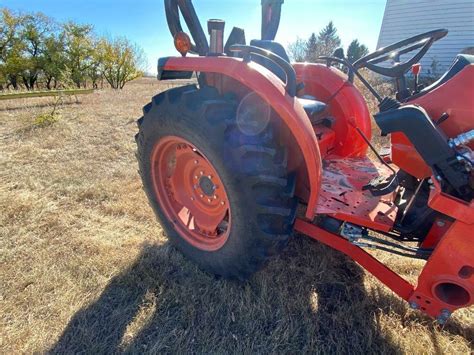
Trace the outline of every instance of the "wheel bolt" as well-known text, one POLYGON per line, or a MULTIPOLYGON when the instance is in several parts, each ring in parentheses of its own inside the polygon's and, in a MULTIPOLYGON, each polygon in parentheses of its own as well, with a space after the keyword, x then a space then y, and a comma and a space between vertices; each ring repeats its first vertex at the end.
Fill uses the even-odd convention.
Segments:
POLYGON ((193 197, 191 197, 191 200, 194 201, 196 199, 193 197))
POLYGON ((198 164, 198 160, 196 160, 195 159, 194 164, 198 164))
POLYGON ((203 175, 203 171, 200 171, 200 175, 203 175))
POLYGON ((211 201, 212 200, 208 198, 208 202, 210 203, 211 201))
POLYGON ((212 176, 210 175, 207 176, 209 177, 207 178, 212 179, 212 176))
POLYGON ((200 197, 203 198, 205 196, 202 194, 200 194, 200 197))
POLYGON ((223 201, 221 201, 221 205, 224 205, 226 203, 223 201))
POLYGON ((199 179, 198 178, 197 174, 196 176, 194 176, 195 179, 199 179))

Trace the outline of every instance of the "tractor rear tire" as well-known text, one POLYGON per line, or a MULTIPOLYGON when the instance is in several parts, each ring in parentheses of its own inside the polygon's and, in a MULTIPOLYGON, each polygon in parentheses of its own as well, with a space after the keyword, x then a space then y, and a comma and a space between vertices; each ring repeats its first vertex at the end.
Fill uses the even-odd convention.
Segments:
POLYGON ((248 135, 243 133, 236 121, 236 101, 220 96, 215 88, 205 87, 199 89, 192 85, 168 90, 157 95, 143 109, 143 117, 137 121, 139 131, 136 136, 139 170, 149 202, 172 244, 206 271, 223 277, 245 279, 262 267, 266 260, 280 251, 286 246, 293 229, 297 202, 294 196, 295 176, 288 176, 286 149, 278 145, 273 136, 273 127, 269 123, 260 134, 248 135), (201 225, 214 225, 222 218, 216 229, 201 229, 201 225), (193 163, 203 167, 201 171, 193 170, 193 163), (189 218, 186 222, 182 217, 183 209, 189 218), (209 218, 201 215, 210 210, 209 218))

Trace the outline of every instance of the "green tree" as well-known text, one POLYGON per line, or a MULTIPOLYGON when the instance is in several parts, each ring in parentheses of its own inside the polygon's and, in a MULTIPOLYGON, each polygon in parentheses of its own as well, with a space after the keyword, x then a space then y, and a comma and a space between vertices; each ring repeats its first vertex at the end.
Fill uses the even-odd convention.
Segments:
POLYGON ((23 67, 21 71, 21 75, 25 86, 28 90, 32 90, 37 82, 39 76, 43 69, 46 52, 46 42, 52 31, 53 27, 53 21, 48 17, 41 13, 37 13, 35 14, 30 14, 23 17, 22 26, 20 33, 21 40, 23 41, 23 67))
POLYGON ((59 32, 53 33, 46 39, 44 44, 45 48, 45 51, 43 59, 43 73, 47 89, 50 90, 54 88, 57 88, 58 84, 63 78, 66 67, 65 37, 65 33, 61 31, 59 32))
POLYGON ((360 43, 357 39, 354 39, 349 45, 347 51, 347 57, 350 62, 353 63, 357 60, 368 54, 368 49, 365 45, 360 43))
POLYGON ((123 37, 119 37, 112 40, 102 39, 99 46, 100 59, 102 71, 104 77, 112 88, 117 89, 122 89, 126 83, 134 79, 143 75, 143 66, 145 62, 143 52, 140 48, 132 43, 127 39, 123 37))
POLYGON ((306 43, 306 49, 305 60, 309 62, 315 62, 317 59, 318 54, 319 50, 319 41, 315 34, 316 33, 312 33, 306 43))
POLYGON ((24 46, 19 33, 23 17, 5 8, 2 8, 0 14, 0 84, 3 88, 5 84, 7 87, 12 86, 15 90, 18 89, 19 85, 18 81, 24 64, 23 62, 22 53, 24 46))
POLYGON ((94 53, 92 32, 93 27, 89 25, 81 25, 71 22, 64 25, 65 55, 65 65, 67 68, 73 82, 79 89, 82 85, 86 86, 87 72, 93 64, 93 53, 94 53))
POLYGON ((303 61, 303 59, 310 62, 316 62, 320 56, 329 56, 333 54, 334 50, 341 45, 341 40, 337 34, 337 30, 331 20, 317 35, 313 32, 309 38, 305 41, 298 38, 296 41, 289 44, 288 50, 295 61, 303 61))
POLYGON ((341 40, 337 34, 337 30, 332 21, 331 21, 319 32, 318 39, 318 56, 328 56, 332 55, 335 50, 341 45, 341 40))

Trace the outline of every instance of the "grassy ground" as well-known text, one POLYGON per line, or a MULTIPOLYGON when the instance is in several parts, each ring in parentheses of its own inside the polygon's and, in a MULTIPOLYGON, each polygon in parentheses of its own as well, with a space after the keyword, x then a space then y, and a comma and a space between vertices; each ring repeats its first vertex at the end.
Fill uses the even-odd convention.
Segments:
MULTIPOLYGON (((68 98, 59 109, 60 119, 50 125, 34 126, 35 117, 50 111, 51 98, 9 101, 0 103, 0 209, 0 352, 135 352, 260 352, 297 352, 472 353, 474 337, 474 313, 472 309, 457 312, 444 329, 439 328, 429 319, 411 310, 391 292, 343 255, 301 236, 295 236, 287 250, 247 283, 238 283, 215 278, 202 272, 169 245, 145 198, 136 169, 134 135, 136 131, 135 119, 140 116, 141 108, 161 88, 157 82, 149 79, 132 82, 123 92, 103 91, 79 98, 80 102, 68 98)), ((409 280, 415 281, 421 264, 380 254, 380 258, 409 280)))

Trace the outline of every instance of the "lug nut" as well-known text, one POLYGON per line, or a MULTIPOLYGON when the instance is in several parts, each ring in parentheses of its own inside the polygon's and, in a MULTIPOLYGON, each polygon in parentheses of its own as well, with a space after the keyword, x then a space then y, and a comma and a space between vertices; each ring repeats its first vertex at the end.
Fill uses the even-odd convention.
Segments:
POLYGON ((223 201, 221 201, 221 205, 224 205, 226 203, 223 201))
POLYGON ((196 199, 193 197, 191 197, 191 200, 194 201, 196 199))
POLYGON ((208 198, 208 202, 210 203, 211 201, 212 200, 208 198))
POLYGON ((205 173, 202 171, 200 171, 200 175, 203 175, 205 173))
POLYGON ((196 160, 195 159, 194 164, 198 164, 198 160, 196 160))
POLYGON ((200 197, 203 198, 205 196, 202 194, 200 194, 200 197))

